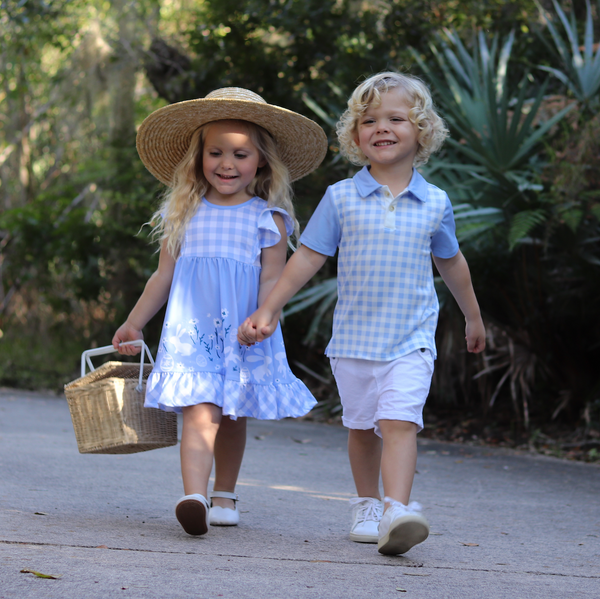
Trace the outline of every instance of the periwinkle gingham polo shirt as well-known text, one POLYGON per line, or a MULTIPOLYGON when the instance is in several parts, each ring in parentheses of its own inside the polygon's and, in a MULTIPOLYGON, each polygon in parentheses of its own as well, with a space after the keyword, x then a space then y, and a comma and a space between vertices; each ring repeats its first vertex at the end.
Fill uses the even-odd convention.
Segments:
POLYGON ((333 256, 338 248, 338 299, 334 314, 332 336, 326 350, 327 356, 387 361, 401 357, 421 348, 429 348, 436 357, 435 336, 439 306, 434 286, 431 253, 440 258, 452 258, 458 251, 452 207, 446 192, 428 183, 414 168, 410 185, 394 199, 388 187, 378 183, 365 167, 351 179, 343 180, 329 187, 301 237, 301 244, 324 255, 333 256))

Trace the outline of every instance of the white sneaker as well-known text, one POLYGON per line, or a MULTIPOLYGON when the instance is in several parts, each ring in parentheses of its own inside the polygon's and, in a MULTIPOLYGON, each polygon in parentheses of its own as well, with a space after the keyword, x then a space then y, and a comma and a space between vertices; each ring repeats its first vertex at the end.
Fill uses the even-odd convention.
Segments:
POLYGON ((381 518, 379 529, 378 551, 383 554, 392 555, 405 553, 414 546, 424 541, 429 536, 429 525, 426 519, 421 513, 421 506, 416 502, 412 502, 407 506, 386 496, 384 501, 390 505, 381 518))
POLYGON ((381 500, 370 497, 359 497, 350 499, 350 503, 352 506, 352 525, 350 533, 350 539, 355 542, 368 543, 377 543, 379 538, 378 533, 379 522, 382 516, 384 504, 381 500))

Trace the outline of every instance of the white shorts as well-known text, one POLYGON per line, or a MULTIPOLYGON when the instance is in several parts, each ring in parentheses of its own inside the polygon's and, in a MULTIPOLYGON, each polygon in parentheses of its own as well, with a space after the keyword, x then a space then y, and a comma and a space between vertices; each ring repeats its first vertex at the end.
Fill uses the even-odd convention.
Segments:
POLYGON ((430 389, 434 366, 433 353, 428 349, 422 349, 388 362, 348 358, 330 358, 331 366, 338 388, 343 409, 343 425, 351 429, 369 430, 374 428, 377 435, 381 436, 378 424, 379 420, 401 420, 415 423, 420 431, 423 427, 423 408, 430 389))

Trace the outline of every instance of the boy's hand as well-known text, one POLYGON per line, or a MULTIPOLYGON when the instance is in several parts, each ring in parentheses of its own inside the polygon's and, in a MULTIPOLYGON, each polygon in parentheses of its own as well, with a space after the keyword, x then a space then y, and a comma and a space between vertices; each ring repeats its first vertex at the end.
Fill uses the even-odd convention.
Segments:
POLYGON ((472 322, 467 320, 466 327, 466 339, 468 352, 475 353, 480 353, 485 349, 486 339, 486 334, 484 325, 482 319, 480 318, 472 322))
POLYGON ((249 346, 258 343, 271 336, 277 328, 278 318, 265 310, 259 309, 246 319, 238 329, 238 343, 249 346))
POLYGON ((120 345, 121 342, 132 341, 144 338, 142 331, 135 328, 128 322, 125 322, 116 332, 112 340, 112 345, 120 354, 127 355, 135 355, 142 351, 140 347, 128 345, 120 345))

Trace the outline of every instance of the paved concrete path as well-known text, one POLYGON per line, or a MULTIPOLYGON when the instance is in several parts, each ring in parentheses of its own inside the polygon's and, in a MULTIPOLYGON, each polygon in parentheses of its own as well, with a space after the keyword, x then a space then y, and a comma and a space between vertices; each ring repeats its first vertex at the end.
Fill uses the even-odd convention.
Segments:
POLYGON ((242 525, 232 528, 212 528, 205 537, 187 537, 174 518, 174 503, 182 494, 177 447, 123 456, 79 455, 65 398, 1 389, 0 394, 0 599, 56 598, 65 599, 107 598, 210 599, 218 597, 259 599, 352 598, 598 599, 600 595, 600 467, 504 451, 421 441, 413 498, 421 502, 431 525, 431 537, 402 557, 381 556, 374 545, 357 544, 348 540, 349 500, 354 491, 346 454, 346 431, 339 427, 299 421, 250 422, 247 449, 239 486, 242 525), (24 569, 60 576, 56 580, 36 577, 24 569))

